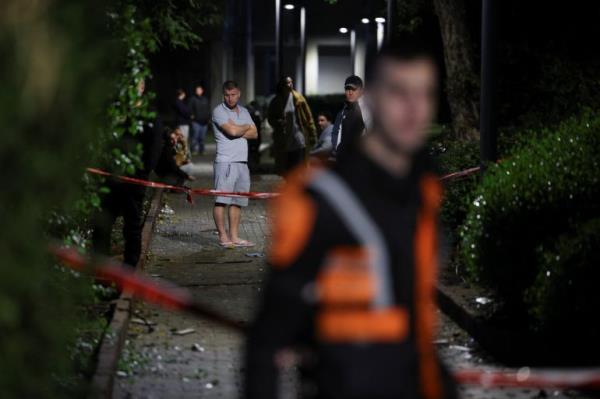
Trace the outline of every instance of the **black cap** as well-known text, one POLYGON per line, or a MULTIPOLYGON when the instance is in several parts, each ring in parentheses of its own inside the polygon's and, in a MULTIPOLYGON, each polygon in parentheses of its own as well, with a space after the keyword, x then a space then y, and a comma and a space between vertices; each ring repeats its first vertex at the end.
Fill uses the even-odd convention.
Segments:
POLYGON ((354 89, 362 88, 363 87, 363 83, 362 79, 358 76, 354 75, 350 75, 345 81, 344 86, 345 89, 349 88, 354 89))

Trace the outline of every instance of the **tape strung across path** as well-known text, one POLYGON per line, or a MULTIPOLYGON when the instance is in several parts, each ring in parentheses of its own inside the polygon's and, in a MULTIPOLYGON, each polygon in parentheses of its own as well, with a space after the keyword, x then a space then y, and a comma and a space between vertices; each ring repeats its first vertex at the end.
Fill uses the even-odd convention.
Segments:
MULTIPOLYGON (((145 301, 170 310, 184 311, 230 328, 240 333, 244 333, 245 328, 243 323, 236 321, 194 302, 190 292, 172 284, 160 283, 150 279, 115 261, 106 261, 97 264, 80 254, 75 249, 56 246, 50 246, 49 251, 65 265, 77 271, 90 273, 96 276, 113 282, 122 289, 145 301)), ((600 369, 560 370, 533 370, 525 367, 515 371, 506 371, 471 369, 454 370, 453 376, 458 383, 468 385, 478 385, 486 388, 497 387, 574 389, 600 390, 600 369)))
MULTIPOLYGON (((196 189, 183 186, 178 186, 131 177, 116 175, 97 168, 88 168, 85 170, 89 173, 109 177, 122 182, 132 184, 153 188, 161 188, 185 194, 189 203, 193 203, 193 196, 197 195, 202 196, 215 196, 239 198, 260 199, 271 199, 279 196, 279 193, 273 192, 228 192, 209 189, 196 189)), ((440 177, 440 181, 449 181, 465 177, 480 171, 480 167, 474 167, 465 170, 448 174, 440 177)))
POLYGON ((479 165, 478 167, 474 167, 461 171, 452 173, 444 175, 445 176, 440 177, 440 181, 449 181, 465 177, 473 174, 479 171, 480 169, 479 165))
POLYGON ((244 330, 243 323, 230 319, 199 304, 194 301, 190 292, 175 285, 164 283, 158 283, 124 264, 111 260, 104 260, 100 264, 82 255, 74 249, 56 246, 50 246, 49 251, 65 265, 79 272, 85 272, 112 282, 118 287, 134 296, 147 302, 170 310, 185 311, 193 315, 207 319, 241 332, 244 330))
POLYGON ((161 188, 187 194, 188 202, 193 203, 193 196, 197 195, 206 196, 215 196, 239 198, 260 199, 270 199, 279 196, 279 193, 253 192, 229 192, 210 189, 195 189, 183 186, 178 186, 136 178, 116 175, 96 168, 88 168, 85 170, 89 173, 112 178, 122 182, 132 184, 153 188, 161 188))

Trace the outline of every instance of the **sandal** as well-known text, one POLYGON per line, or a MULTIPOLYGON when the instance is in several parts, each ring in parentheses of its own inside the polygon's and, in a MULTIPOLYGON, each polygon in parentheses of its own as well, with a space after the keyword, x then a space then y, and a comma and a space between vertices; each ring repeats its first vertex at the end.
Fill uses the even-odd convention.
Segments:
POLYGON ((232 242, 233 246, 238 247, 251 247, 255 246, 255 243, 253 243, 247 240, 243 240, 243 239, 236 242, 232 242))
POLYGON ((225 241, 227 242, 219 242, 219 246, 223 247, 224 248, 234 248, 235 246, 235 244, 234 243, 230 241, 225 241))

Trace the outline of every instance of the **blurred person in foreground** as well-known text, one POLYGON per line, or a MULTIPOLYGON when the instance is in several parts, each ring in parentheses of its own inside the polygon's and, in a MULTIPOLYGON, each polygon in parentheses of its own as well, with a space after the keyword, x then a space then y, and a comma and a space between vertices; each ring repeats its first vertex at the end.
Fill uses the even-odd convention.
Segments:
MULTIPOLYGON (((247 139, 257 139, 257 129, 247 109, 239 103, 241 92, 236 81, 229 80, 223 83, 223 102, 215 107, 212 114, 213 131, 215 135, 217 150, 214 166, 214 178, 215 190, 230 192, 249 192, 251 183, 248 162, 248 148, 247 139)), ((256 244, 239 237, 239 228, 241 217, 241 208, 248 206, 248 198, 237 198, 216 196, 213 214, 219 237, 219 245, 225 248, 238 247, 251 247, 256 244), (225 218, 226 212, 228 217, 228 229, 226 229, 225 218)))
POLYGON ((273 148, 277 173, 281 175, 285 175, 297 166, 305 164, 309 150, 314 146, 317 140, 315 123, 309 106, 304 96, 293 88, 293 81, 291 77, 284 77, 278 82, 276 95, 268 106, 268 120, 273 128, 273 148))
POLYGON ((269 259, 271 269, 257 317, 251 326, 247 342, 245 392, 247 399, 269 399, 278 397, 279 365, 289 363, 292 354, 309 353, 300 364, 303 371, 301 396, 305 398, 334 399, 398 399, 402 398, 447 399, 456 397, 455 386, 439 359, 433 341, 436 335, 435 281, 438 263, 437 220, 441 191, 438 179, 425 148, 429 128, 437 109, 438 73, 433 56, 417 44, 403 43, 383 50, 374 61, 367 98, 373 116, 373 128, 360 142, 339 155, 338 162, 330 169, 313 168, 295 172, 284 187, 282 194, 273 204, 273 241, 269 259))

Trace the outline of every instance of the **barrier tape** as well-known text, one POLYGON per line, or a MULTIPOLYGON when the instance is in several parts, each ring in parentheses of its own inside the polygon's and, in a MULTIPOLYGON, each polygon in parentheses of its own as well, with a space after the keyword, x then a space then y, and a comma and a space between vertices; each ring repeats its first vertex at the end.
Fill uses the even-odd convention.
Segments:
POLYGON ((210 196, 217 196, 237 198, 262 199, 270 199, 279 196, 279 193, 257 192, 231 192, 208 189, 195 189, 187 187, 171 185, 159 182, 124 176, 116 175, 97 168, 88 168, 85 170, 89 173, 109 177, 122 182, 132 184, 153 188, 161 188, 183 193, 187 196, 188 202, 193 203, 193 195, 210 196))
POLYGON ((444 175, 445 176, 440 177, 440 181, 452 180, 456 180, 473 174, 479 171, 480 167, 478 165, 477 167, 473 167, 462 171, 452 173, 444 175))
POLYGON ((558 369, 550 370, 533 370, 527 367, 523 367, 517 371, 484 371, 476 369, 466 369, 454 371, 454 378, 458 383, 466 385, 476 385, 484 387, 534 388, 570 389, 589 390, 600 390, 600 369, 572 369, 562 370, 558 369))
MULTIPOLYGON (((92 273, 99 277, 113 282, 125 292, 131 293, 135 297, 170 310, 186 311, 195 316, 204 318, 244 334, 245 329, 244 324, 213 311, 194 301, 190 292, 172 284, 158 283, 115 261, 105 261, 100 264, 96 264, 71 248, 51 246, 49 251, 63 263, 76 271, 92 273)), ((572 389, 600 390, 600 369, 558 370, 532 370, 525 367, 515 371, 486 370, 476 369, 460 369, 453 372, 454 379, 460 384, 481 386, 487 388, 498 387, 572 389)))
POLYGON ((196 302, 189 291, 172 284, 159 283, 137 272, 132 268, 115 261, 105 260, 98 264, 88 259, 73 249, 56 246, 50 246, 49 251, 64 264, 76 271, 89 273, 99 278, 111 281, 124 291, 147 302, 170 310, 185 311, 193 315, 207 319, 241 332, 244 330, 243 323, 228 318, 196 302))
MULTIPOLYGON (((193 195, 208 196, 217 196, 237 198, 262 199, 271 199, 280 195, 279 193, 267 192, 229 192, 210 189, 196 189, 183 186, 177 186, 159 182, 124 176, 116 175, 97 168, 88 168, 85 170, 89 173, 112 178, 125 183, 133 184, 151 188, 159 188, 171 190, 185 194, 189 203, 193 203, 193 195)), ((448 174, 440 177, 440 181, 455 180, 469 176, 479 171, 480 167, 478 166, 461 171, 448 174)))

